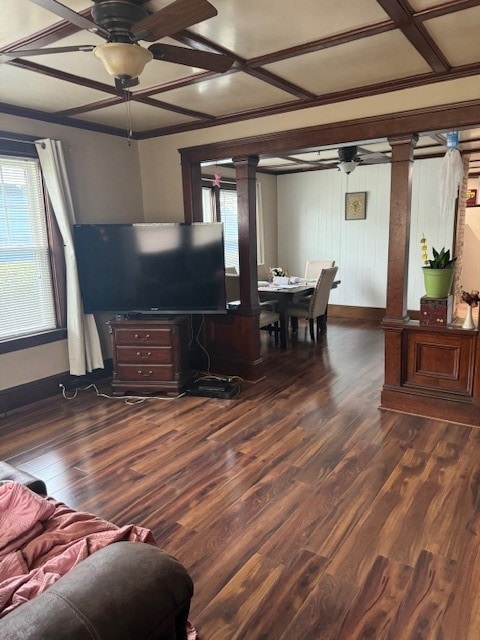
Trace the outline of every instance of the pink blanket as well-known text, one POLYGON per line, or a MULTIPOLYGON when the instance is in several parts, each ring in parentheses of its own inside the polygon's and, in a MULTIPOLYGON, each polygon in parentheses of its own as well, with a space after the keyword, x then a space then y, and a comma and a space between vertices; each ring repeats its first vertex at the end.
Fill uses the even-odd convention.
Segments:
POLYGON ((116 541, 139 541, 155 545, 153 534, 147 529, 133 525, 127 525, 120 528, 89 513, 75 511, 50 498, 44 499, 18 483, 8 482, 0 486, 0 617, 43 591, 85 558, 101 548, 116 541))

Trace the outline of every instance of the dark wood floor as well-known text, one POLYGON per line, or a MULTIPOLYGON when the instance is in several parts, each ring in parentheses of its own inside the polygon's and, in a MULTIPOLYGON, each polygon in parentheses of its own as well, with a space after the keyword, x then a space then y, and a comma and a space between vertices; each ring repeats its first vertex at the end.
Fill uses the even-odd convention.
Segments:
POLYGON ((190 398, 126 405, 124 401, 97 398, 91 389, 68 402, 60 397, 18 411, 0 420, 0 457, 45 479, 52 496, 76 508, 91 511, 120 525, 132 522, 151 528, 160 545, 183 561, 197 585, 190 616, 203 640, 477 640, 480 636, 480 598, 477 594, 480 575, 480 430, 378 410, 383 371, 383 336, 376 323, 330 320, 327 335, 317 346, 304 341, 301 328, 298 345, 287 351, 276 350, 267 334, 261 336, 268 359, 266 380, 254 385, 246 385, 236 400, 190 398))

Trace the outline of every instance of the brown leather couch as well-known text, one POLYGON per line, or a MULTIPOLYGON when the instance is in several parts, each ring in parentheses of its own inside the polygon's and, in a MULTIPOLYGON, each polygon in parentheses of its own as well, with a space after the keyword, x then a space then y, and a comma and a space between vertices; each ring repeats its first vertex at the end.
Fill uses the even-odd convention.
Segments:
MULTIPOLYGON (((41 594, 13 610, 0 620, 0 638, 7 640, 185 640, 187 619, 193 590, 193 583, 186 569, 174 558, 157 547, 139 542, 116 542, 98 551, 80 563, 41 594)), ((32 488, 32 482, 41 482, 35 487, 42 492, 46 488, 42 482, 5 464, 0 462, 0 480, 9 479, 23 482, 32 488)))

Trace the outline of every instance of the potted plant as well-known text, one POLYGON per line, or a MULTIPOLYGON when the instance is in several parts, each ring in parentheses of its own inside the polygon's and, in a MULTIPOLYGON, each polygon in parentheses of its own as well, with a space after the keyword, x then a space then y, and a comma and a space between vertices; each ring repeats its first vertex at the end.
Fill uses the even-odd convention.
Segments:
POLYGON ((428 259, 426 240, 423 236, 421 240, 422 246, 422 257, 424 261, 423 271, 426 295, 431 298, 445 298, 449 295, 453 279, 455 258, 450 256, 450 250, 445 250, 444 247, 439 251, 432 247, 433 259, 428 259))

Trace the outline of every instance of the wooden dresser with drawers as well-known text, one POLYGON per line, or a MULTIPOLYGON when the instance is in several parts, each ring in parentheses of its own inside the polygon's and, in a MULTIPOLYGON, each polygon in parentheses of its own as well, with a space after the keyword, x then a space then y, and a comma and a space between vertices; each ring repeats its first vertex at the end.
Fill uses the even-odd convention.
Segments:
POLYGON ((136 395, 164 392, 170 395, 179 395, 192 379, 192 373, 189 361, 189 349, 190 319, 186 316, 168 316, 132 318, 115 318, 108 322, 112 343, 113 372, 112 383, 113 394, 131 393, 136 395))

